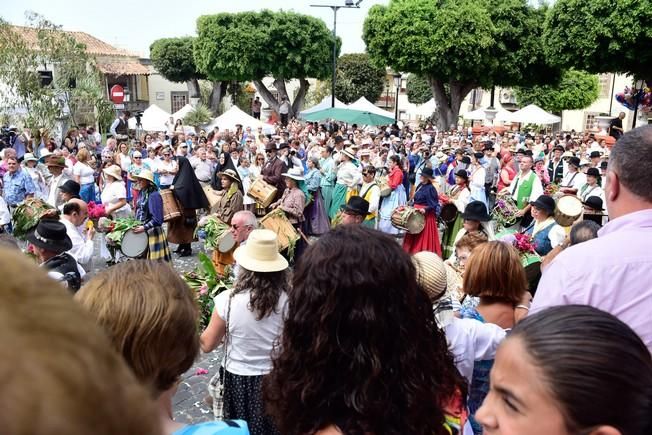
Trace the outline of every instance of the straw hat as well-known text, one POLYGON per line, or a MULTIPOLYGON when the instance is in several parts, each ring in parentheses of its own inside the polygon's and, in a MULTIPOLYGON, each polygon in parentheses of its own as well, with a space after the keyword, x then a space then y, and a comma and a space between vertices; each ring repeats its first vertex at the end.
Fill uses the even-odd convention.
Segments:
POLYGON ((297 167, 293 167, 288 170, 288 172, 281 174, 285 177, 291 178, 298 181, 302 181, 305 179, 303 175, 303 171, 301 168, 297 167))
POLYGON ((266 229, 256 229, 251 232, 245 245, 239 247, 235 250, 233 255, 238 265, 250 271, 257 272, 277 272, 287 269, 288 263, 286 259, 278 253, 277 236, 273 231, 266 229))
POLYGON ((142 179, 148 180, 150 183, 154 183, 154 177, 152 172, 148 169, 141 169, 140 173, 138 174, 133 174, 132 177, 142 179))
POLYGON ((350 148, 346 148, 341 151, 342 153, 352 159, 356 159, 355 152, 350 148))
POLYGON ((38 158, 35 157, 33 153, 26 153, 24 156, 24 162, 34 161, 38 161, 38 158))
POLYGON ((117 180, 119 180, 122 178, 121 175, 121 169, 119 166, 115 165, 111 165, 104 169, 103 168, 103 172, 107 175, 112 177, 117 180))
POLYGON ((224 176, 230 178, 234 181, 241 183, 240 177, 238 175, 235 170, 229 169, 227 169, 222 172, 218 173, 218 176, 224 176))
POLYGON ((430 298, 431 302, 435 302, 443 296, 447 288, 447 276, 445 266, 443 260, 435 253, 427 251, 423 251, 413 255, 412 259, 415 265, 417 273, 417 280, 421 286, 426 292, 430 298))

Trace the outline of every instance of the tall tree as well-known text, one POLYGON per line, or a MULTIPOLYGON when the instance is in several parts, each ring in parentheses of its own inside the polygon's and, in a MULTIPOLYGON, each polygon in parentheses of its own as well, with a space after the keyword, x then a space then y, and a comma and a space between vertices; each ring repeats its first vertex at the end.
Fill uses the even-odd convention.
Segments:
POLYGON ((291 101, 286 86, 287 81, 296 78, 299 82, 299 88, 291 104, 290 117, 301 110, 309 85, 307 78, 326 79, 331 71, 330 62, 334 38, 323 22, 316 18, 292 12, 263 10, 259 12, 225 13, 201 16, 197 21, 198 36, 193 51, 196 64, 199 70, 212 80, 242 81, 252 81, 263 98, 276 112, 283 97, 291 101), (273 85, 276 95, 261 81, 268 76, 274 77, 273 85))
POLYGON ((338 99, 344 103, 349 104, 364 96, 368 100, 373 103, 377 101, 383 90, 385 82, 386 72, 384 68, 378 67, 371 63, 368 54, 364 53, 352 53, 340 56, 337 63, 336 83, 335 92, 338 99))
POLYGON ((548 56, 560 65, 568 65, 594 73, 615 72, 628 73, 652 83, 652 7, 650 0, 557 0, 552 7, 545 22, 544 35, 548 56))
MULTIPOLYGON (((201 94, 199 84, 199 79, 206 79, 205 75, 199 72, 195 64, 193 53, 194 37, 181 37, 177 38, 165 38, 154 41, 150 46, 150 54, 153 64, 159 73, 165 78, 170 81, 180 83, 185 82, 188 87, 189 94, 191 98, 201 98, 201 94)), ((220 81, 215 81, 211 83, 212 89, 207 101, 205 102, 215 115, 218 111, 219 105, 225 94, 227 84, 220 81)))
POLYGON ((535 104, 548 111, 559 113, 565 110, 579 110, 584 109, 593 103, 599 97, 599 81, 597 75, 575 70, 568 70, 563 73, 560 83, 557 85, 537 85, 530 87, 515 87, 517 102, 522 106, 530 104, 535 104))
POLYGON ((559 71, 549 65, 542 53, 541 26, 546 13, 544 9, 530 6, 527 0, 391 0, 388 6, 376 5, 371 8, 364 25, 363 37, 372 60, 377 64, 391 66, 394 70, 418 74, 427 80, 439 111, 439 128, 446 129, 457 124, 460 106, 467 94, 475 87, 489 88, 494 85, 511 86, 522 84, 554 82, 559 79, 559 71))
POLYGON ((100 74, 93 60, 86 51, 86 46, 78 42, 72 34, 62 31, 60 27, 37 14, 29 14, 28 19, 29 28, 18 28, 0 20, 0 82, 5 85, 1 97, 3 103, 11 109, 20 108, 26 111, 25 124, 36 131, 40 128, 53 129, 59 120, 64 131, 69 124, 77 125, 79 123, 92 124, 97 118, 101 128, 106 127, 105 123, 110 122, 113 112, 113 106, 106 98, 100 74), (44 80, 43 73, 49 71, 51 75, 49 80, 44 80))

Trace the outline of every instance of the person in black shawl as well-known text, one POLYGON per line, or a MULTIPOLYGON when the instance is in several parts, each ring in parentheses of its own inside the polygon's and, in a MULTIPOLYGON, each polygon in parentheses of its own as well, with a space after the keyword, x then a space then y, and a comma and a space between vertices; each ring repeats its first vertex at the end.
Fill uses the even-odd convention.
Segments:
POLYGON ((220 191, 222 190, 221 179, 219 175, 217 175, 221 173, 228 169, 234 170, 237 174, 237 169, 230 155, 231 154, 227 152, 223 152, 219 154, 219 158, 212 176, 211 183, 211 187, 215 190, 220 191))
POLYGON ((168 241, 179 244, 176 252, 183 257, 192 255, 191 244, 194 238, 194 231, 197 225, 196 209, 209 208, 209 203, 201 186, 188 159, 177 155, 178 171, 174 178, 171 187, 175 196, 179 202, 183 215, 168 222, 168 241))

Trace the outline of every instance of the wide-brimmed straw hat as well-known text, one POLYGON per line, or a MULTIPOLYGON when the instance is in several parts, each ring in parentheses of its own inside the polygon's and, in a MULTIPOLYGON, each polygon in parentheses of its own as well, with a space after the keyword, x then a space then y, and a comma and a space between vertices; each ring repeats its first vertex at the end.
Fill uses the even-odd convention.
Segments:
POLYGON ((222 172, 218 173, 218 176, 222 177, 223 176, 230 178, 234 181, 240 183, 241 181, 237 172, 232 169, 227 169, 222 172))
POLYGON ((286 177, 291 178, 298 181, 302 181, 305 179, 303 175, 303 171, 302 169, 297 167, 293 167, 288 170, 288 172, 282 174, 282 176, 286 177))
POLYGON ((342 153, 352 159, 356 159, 355 152, 350 148, 346 148, 341 151, 342 153))
POLYGON ((26 153, 24 156, 24 162, 35 161, 36 163, 39 159, 35 157, 33 153, 26 153))
POLYGON ((141 169, 141 171, 137 174, 132 174, 132 177, 137 178, 148 180, 150 183, 154 183, 154 177, 152 172, 148 169, 141 169))
POLYGON ((423 251, 413 255, 412 258, 416 268, 418 282, 428 295, 431 302, 435 302, 444 295, 447 289, 447 278, 445 266, 443 260, 435 253, 427 251, 423 251))
POLYGON ((237 248, 234 252, 233 256, 239 266, 247 270, 255 272, 277 272, 287 269, 288 263, 286 259, 278 253, 277 236, 273 231, 266 229, 256 229, 251 232, 245 245, 237 248))
POLYGON ((103 168, 103 172, 107 175, 112 177, 117 180, 119 180, 122 178, 121 173, 121 169, 119 166, 115 165, 111 165, 104 169, 103 168))

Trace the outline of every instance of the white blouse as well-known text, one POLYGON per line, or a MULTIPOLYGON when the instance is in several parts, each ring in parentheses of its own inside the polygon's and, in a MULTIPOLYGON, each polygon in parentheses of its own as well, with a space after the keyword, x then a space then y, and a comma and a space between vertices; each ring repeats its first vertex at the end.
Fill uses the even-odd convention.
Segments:
POLYGON ((81 162, 76 162, 73 167, 73 176, 79 176, 80 178, 79 184, 82 185, 92 183, 94 182, 94 171, 91 167, 86 164, 81 162))
MULTIPOLYGON (((114 205, 122 199, 127 199, 126 187, 123 181, 115 181, 105 186, 101 194, 101 201, 104 206, 114 205)), ((111 213, 113 217, 118 218, 130 216, 131 208, 128 203, 111 213)))

